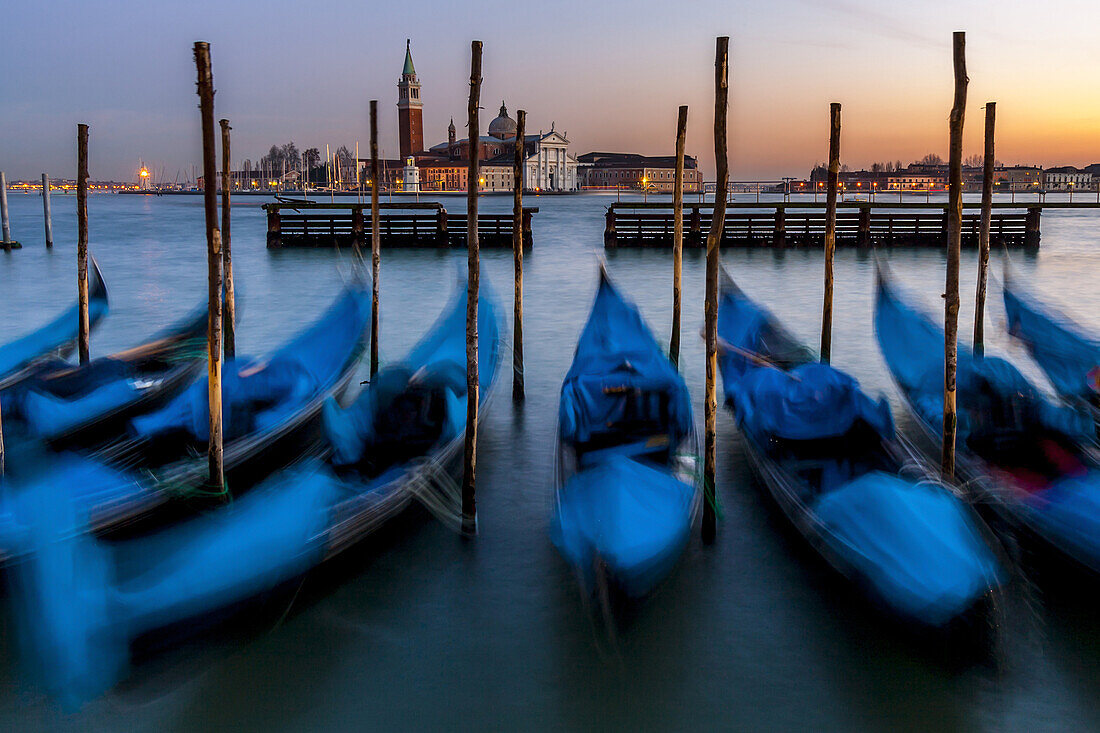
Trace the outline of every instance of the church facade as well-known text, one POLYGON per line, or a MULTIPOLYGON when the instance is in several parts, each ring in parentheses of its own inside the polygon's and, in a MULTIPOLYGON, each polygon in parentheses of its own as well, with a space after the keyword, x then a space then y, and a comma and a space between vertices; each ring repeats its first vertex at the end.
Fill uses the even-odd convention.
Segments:
MULTIPOLYGON (((417 169, 416 179, 420 191, 466 191, 468 180, 467 164, 471 142, 468 138, 457 139, 453 117, 448 128, 448 140, 425 150, 422 118, 423 102, 411 54, 411 45, 407 39, 405 62, 398 86, 398 115, 400 150, 403 161, 412 158, 417 169)), ((570 143, 566 135, 557 131, 552 122, 550 132, 525 133, 524 148, 523 187, 529 191, 565 192, 580 190, 577 157, 569 152, 570 143)), ((485 135, 477 137, 479 165, 479 189, 485 191, 511 191, 513 186, 513 170, 518 123, 510 117, 503 101, 498 114, 489 124, 485 135)))

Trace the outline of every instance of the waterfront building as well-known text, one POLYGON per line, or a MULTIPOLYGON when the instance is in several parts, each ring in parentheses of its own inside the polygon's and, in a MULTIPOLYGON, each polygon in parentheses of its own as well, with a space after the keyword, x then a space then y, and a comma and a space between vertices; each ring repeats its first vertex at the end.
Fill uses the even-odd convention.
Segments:
POLYGON ((1063 166, 1046 169, 1043 173, 1043 188, 1048 191, 1087 190, 1092 188, 1094 180, 1093 174, 1079 169, 1073 166, 1063 166))
MULTIPOLYGON (((588 188, 637 189, 658 192, 673 192, 674 186, 676 157, 672 156, 647 156, 631 153, 591 152, 578 157, 582 170, 583 187, 588 188)), ((684 193, 696 193, 702 189, 702 175, 695 157, 685 155, 684 193)))

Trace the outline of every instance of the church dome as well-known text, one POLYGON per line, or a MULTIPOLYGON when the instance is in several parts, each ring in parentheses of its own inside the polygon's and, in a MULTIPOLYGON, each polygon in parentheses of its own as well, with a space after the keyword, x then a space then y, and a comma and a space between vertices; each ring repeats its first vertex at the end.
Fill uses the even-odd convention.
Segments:
POLYGON ((492 120, 488 128, 488 135, 502 140, 516 137, 517 131, 517 123, 509 117, 506 107, 503 102, 498 117, 492 120))

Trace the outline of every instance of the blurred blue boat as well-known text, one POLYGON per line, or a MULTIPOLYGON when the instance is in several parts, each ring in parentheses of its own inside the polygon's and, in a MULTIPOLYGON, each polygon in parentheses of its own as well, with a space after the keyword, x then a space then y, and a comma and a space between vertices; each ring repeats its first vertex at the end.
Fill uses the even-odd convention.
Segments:
MULTIPOLYGON (((34 550, 16 572, 18 599, 42 681, 73 706, 110 688, 125 672, 128 642, 139 635, 207 615, 301 577, 305 572, 362 539, 418 497, 436 511, 446 510, 459 526, 459 497, 451 492, 460 476, 466 417, 466 284, 463 280, 443 314, 403 361, 380 371, 352 405, 343 410, 331 396, 324 405, 324 459, 309 459, 277 473, 228 506, 147 536, 108 543, 88 535, 80 504, 68 500, 61 486, 75 481, 107 495, 137 482, 133 477, 81 458, 60 458, 57 472, 25 496, 36 497, 25 506, 27 543, 34 550)), ((500 368, 500 310, 483 282, 478 318, 479 334, 480 400, 486 401, 500 368)))
MULTIPOLYGON (((322 317, 264 360, 240 356, 223 362, 223 401, 224 465, 228 482, 235 486, 251 486, 272 472, 319 448, 321 439, 321 413, 327 399, 341 396, 351 381, 363 350, 363 335, 370 318, 370 290, 358 278, 347 285, 322 317)), ((211 492, 222 497, 226 490, 208 486, 207 446, 209 438, 207 379, 196 380, 160 408, 131 418, 124 436, 95 449, 89 456, 113 469, 139 478, 99 490, 73 484, 69 492, 92 528, 100 532, 135 520, 175 498, 209 498, 211 492)), ((0 508, 0 560, 9 560, 23 553, 21 520, 9 492, 0 508)))
POLYGON ((818 363, 813 353, 794 338, 770 312, 750 299, 723 273, 718 314, 719 362, 726 404, 732 409, 743 435, 750 460, 775 501, 795 528, 826 561, 889 611, 927 627, 940 628, 983 605, 1004 578, 991 535, 967 503, 919 468, 913 448, 896 433, 888 402, 867 397, 854 378, 826 364, 818 363))
POLYGON ((671 572, 686 545, 701 496, 698 448, 690 399, 686 383, 656 343, 635 305, 622 298, 601 266, 598 292, 562 388, 559 410, 558 484, 551 528, 552 540, 567 561, 574 565, 587 592, 617 589, 630 598, 643 597, 671 572))
MULTIPOLYGON (((1094 571, 1100 571, 1100 472, 1094 452, 1094 426, 1088 413, 1047 399, 1012 364, 998 357, 977 357, 965 344, 958 344, 956 471, 992 508, 1077 563, 1094 571)), ((943 385, 943 330, 926 315, 907 302, 880 271, 877 291, 875 322, 879 347, 899 388, 932 446, 940 446, 942 431, 943 385)))
POLYGON ((1068 317, 1051 306, 1040 301, 1018 284, 1006 266, 1004 280, 1003 295, 1009 333, 1024 343, 1032 357, 1041 367, 1060 396, 1069 403, 1087 406, 1095 421, 1100 427, 1100 342, 1089 335, 1068 317))
POLYGON ((82 366, 77 366, 55 359, 38 363, 33 374, 9 389, 0 391, 5 428, 18 430, 22 437, 44 441, 55 447, 87 447, 106 442, 125 429, 128 420, 137 414, 157 408, 185 387, 202 370, 206 355, 207 306, 203 304, 177 324, 161 331, 144 344, 110 356, 97 358, 82 366))
MULTIPOLYGON (((67 357, 75 348, 79 332, 78 317, 78 306, 74 305, 48 324, 10 343, 0 346, 0 390, 6 389, 35 374, 43 361, 67 357)), ((108 295, 99 267, 94 258, 89 258, 89 328, 93 329, 108 312, 108 295)))

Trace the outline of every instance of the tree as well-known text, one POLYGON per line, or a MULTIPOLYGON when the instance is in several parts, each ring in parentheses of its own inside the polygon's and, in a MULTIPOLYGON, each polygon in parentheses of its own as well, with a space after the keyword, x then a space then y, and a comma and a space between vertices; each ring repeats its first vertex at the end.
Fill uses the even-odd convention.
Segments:
POLYGON ((281 153, 286 164, 288 170, 293 170, 298 168, 301 162, 301 158, 297 146, 292 141, 285 144, 281 147, 281 153))
POLYGON ((943 160, 938 154, 933 153, 929 153, 917 162, 922 165, 937 166, 945 164, 943 160))
POLYGON ((885 167, 883 163, 876 162, 871 165, 871 172, 875 173, 879 173, 884 171, 885 167))
POLYGON ((894 170, 897 171, 902 171, 904 168, 901 160, 896 160, 894 166, 894 170))
POLYGON ((302 160, 306 169, 307 180, 313 181, 314 177, 312 173, 319 165, 321 157, 320 150, 314 146, 305 150, 302 154, 302 160))
POLYGON ((964 158, 963 165, 967 167, 971 167, 975 168, 982 167, 984 163, 984 156, 981 154, 973 154, 964 158))

